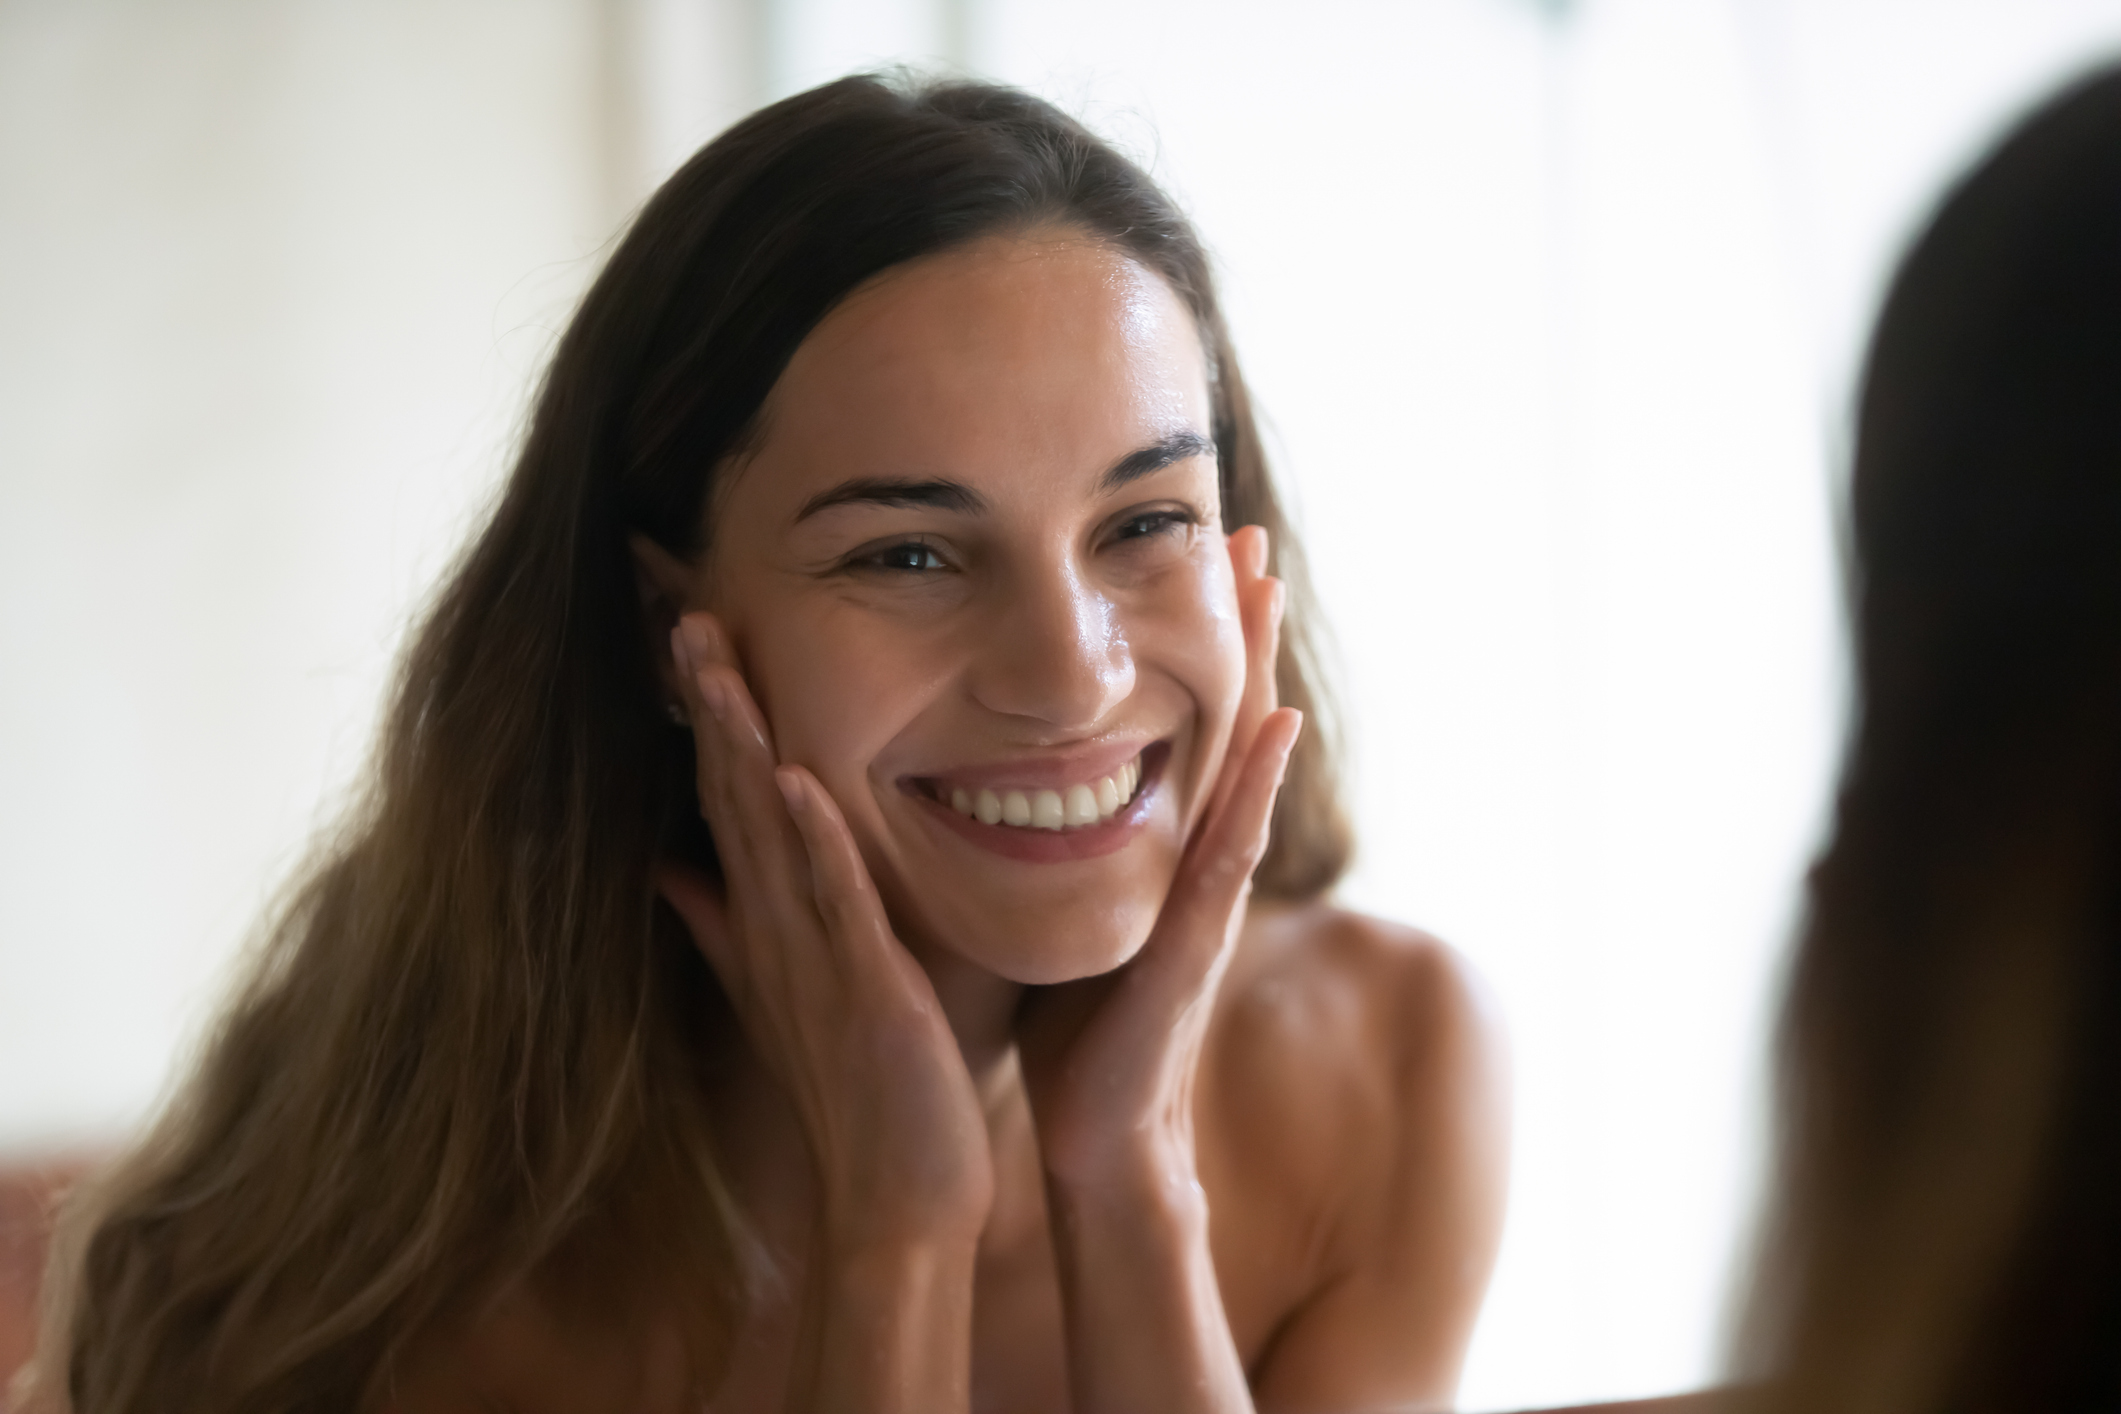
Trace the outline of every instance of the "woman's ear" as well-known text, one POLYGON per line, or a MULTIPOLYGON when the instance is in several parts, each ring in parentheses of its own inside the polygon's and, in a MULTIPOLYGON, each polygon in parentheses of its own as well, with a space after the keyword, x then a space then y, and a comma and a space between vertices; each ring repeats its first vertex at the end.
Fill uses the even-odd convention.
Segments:
POLYGON ((660 678, 676 699, 681 699, 676 668, 670 654, 670 634, 691 601, 694 591, 694 569, 648 536, 635 531, 627 539, 633 560, 643 623, 660 678))

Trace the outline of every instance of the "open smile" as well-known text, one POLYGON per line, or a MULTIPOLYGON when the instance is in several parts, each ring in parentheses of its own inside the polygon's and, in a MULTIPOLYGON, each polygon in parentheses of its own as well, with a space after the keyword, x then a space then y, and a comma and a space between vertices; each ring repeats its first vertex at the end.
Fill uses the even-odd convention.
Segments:
POLYGON ((900 788, 924 807, 923 813, 952 833, 991 852, 1023 862, 1057 862, 1098 857, 1124 847, 1145 824, 1170 753, 1169 743, 1157 741, 1106 774, 1064 784, 958 781, 943 777, 903 777, 900 788))

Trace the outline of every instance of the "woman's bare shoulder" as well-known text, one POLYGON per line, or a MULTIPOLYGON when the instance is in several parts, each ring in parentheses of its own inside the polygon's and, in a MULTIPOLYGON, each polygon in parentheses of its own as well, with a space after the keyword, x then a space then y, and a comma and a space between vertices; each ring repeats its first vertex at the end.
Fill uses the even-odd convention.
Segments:
POLYGON ((1263 1236, 1227 1244, 1233 1272, 1260 1246, 1256 1268, 1302 1273, 1294 1301, 1280 1316, 1270 1357, 1254 1372, 1260 1388, 1293 1403, 1355 1407, 1447 1400, 1498 1241, 1507 1158, 1507 1082, 1500 1028, 1481 982, 1461 954, 1422 930, 1316 903, 1262 908, 1249 921, 1219 1003, 1197 1104, 1202 1145, 1225 1189, 1210 1195, 1234 1230, 1263 1236))
POLYGON ((1239 945, 1220 1003, 1220 1026, 1250 1052, 1263 1047, 1302 1069, 1354 1067, 1343 1079, 1369 1078, 1393 1089, 1445 1082, 1457 1066, 1485 1064, 1499 1056, 1500 1027, 1484 987, 1463 955, 1426 931, 1320 902, 1256 906, 1239 945))
POLYGON ((1344 1208, 1359 1177, 1377 1199, 1425 1180, 1435 1164, 1497 1163, 1507 1121, 1506 1070, 1500 1025, 1484 987, 1462 954, 1424 931, 1320 903, 1254 908, 1218 1002, 1202 1079, 1205 1137, 1263 1182, 1276 1181, 1284 1197, 1329 1185, 1344 1208))

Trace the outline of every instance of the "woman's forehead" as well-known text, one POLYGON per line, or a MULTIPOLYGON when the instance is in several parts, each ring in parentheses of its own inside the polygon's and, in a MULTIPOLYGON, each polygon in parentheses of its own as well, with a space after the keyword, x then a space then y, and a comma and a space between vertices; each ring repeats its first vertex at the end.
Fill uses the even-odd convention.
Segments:
POLYGON ((759 446, 743 479, 774 502, 802 503, 827 482, 853 475, 939 475, 1047 483, 1093 477, 1136 448, 1183 433, 1208 434, 1210 417, 1205 363, 1192 314, 1162 278, 1105 242, 1065 233, 985 240, 893 269, 864 287, 827 317, 798 350, 769 398, 759 446))
POLYGON ((1006 341, 1027 320, 1036 320, 1052 333, 1093 331, 1134 343, 1163 338, 1167 319, 1190 325, 1190 317, 1168 282, 1114 242, 1070 227, 1047 227, 1023 233, 988 236, 894 266, 867 280, 832 309, 804 344, 813 356, 849 341, 892 341, 916 333, 930 339, 949 334, 984 346, 1006 341))

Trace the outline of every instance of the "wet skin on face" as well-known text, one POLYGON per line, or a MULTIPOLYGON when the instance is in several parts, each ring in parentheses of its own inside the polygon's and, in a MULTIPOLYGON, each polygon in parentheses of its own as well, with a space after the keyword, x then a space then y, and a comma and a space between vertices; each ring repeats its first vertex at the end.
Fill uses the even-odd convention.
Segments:
POLYGON ((1055 983, 1106 971, 1129 959, 1147 936, 1217 775, 1243 688, 1244 644, 1221 517, 1203 351, 1191 315, 1162 279, 1102 242, 1064 230, 987 240, 895 268, 854 292, 807 337, 774 387, 753 452, 725 473, 693 600, 720 617, 771 727, 780 759, 810 768, 841 807, 900 937, 926 963, 950 957, 1019 984, 1055 983))

